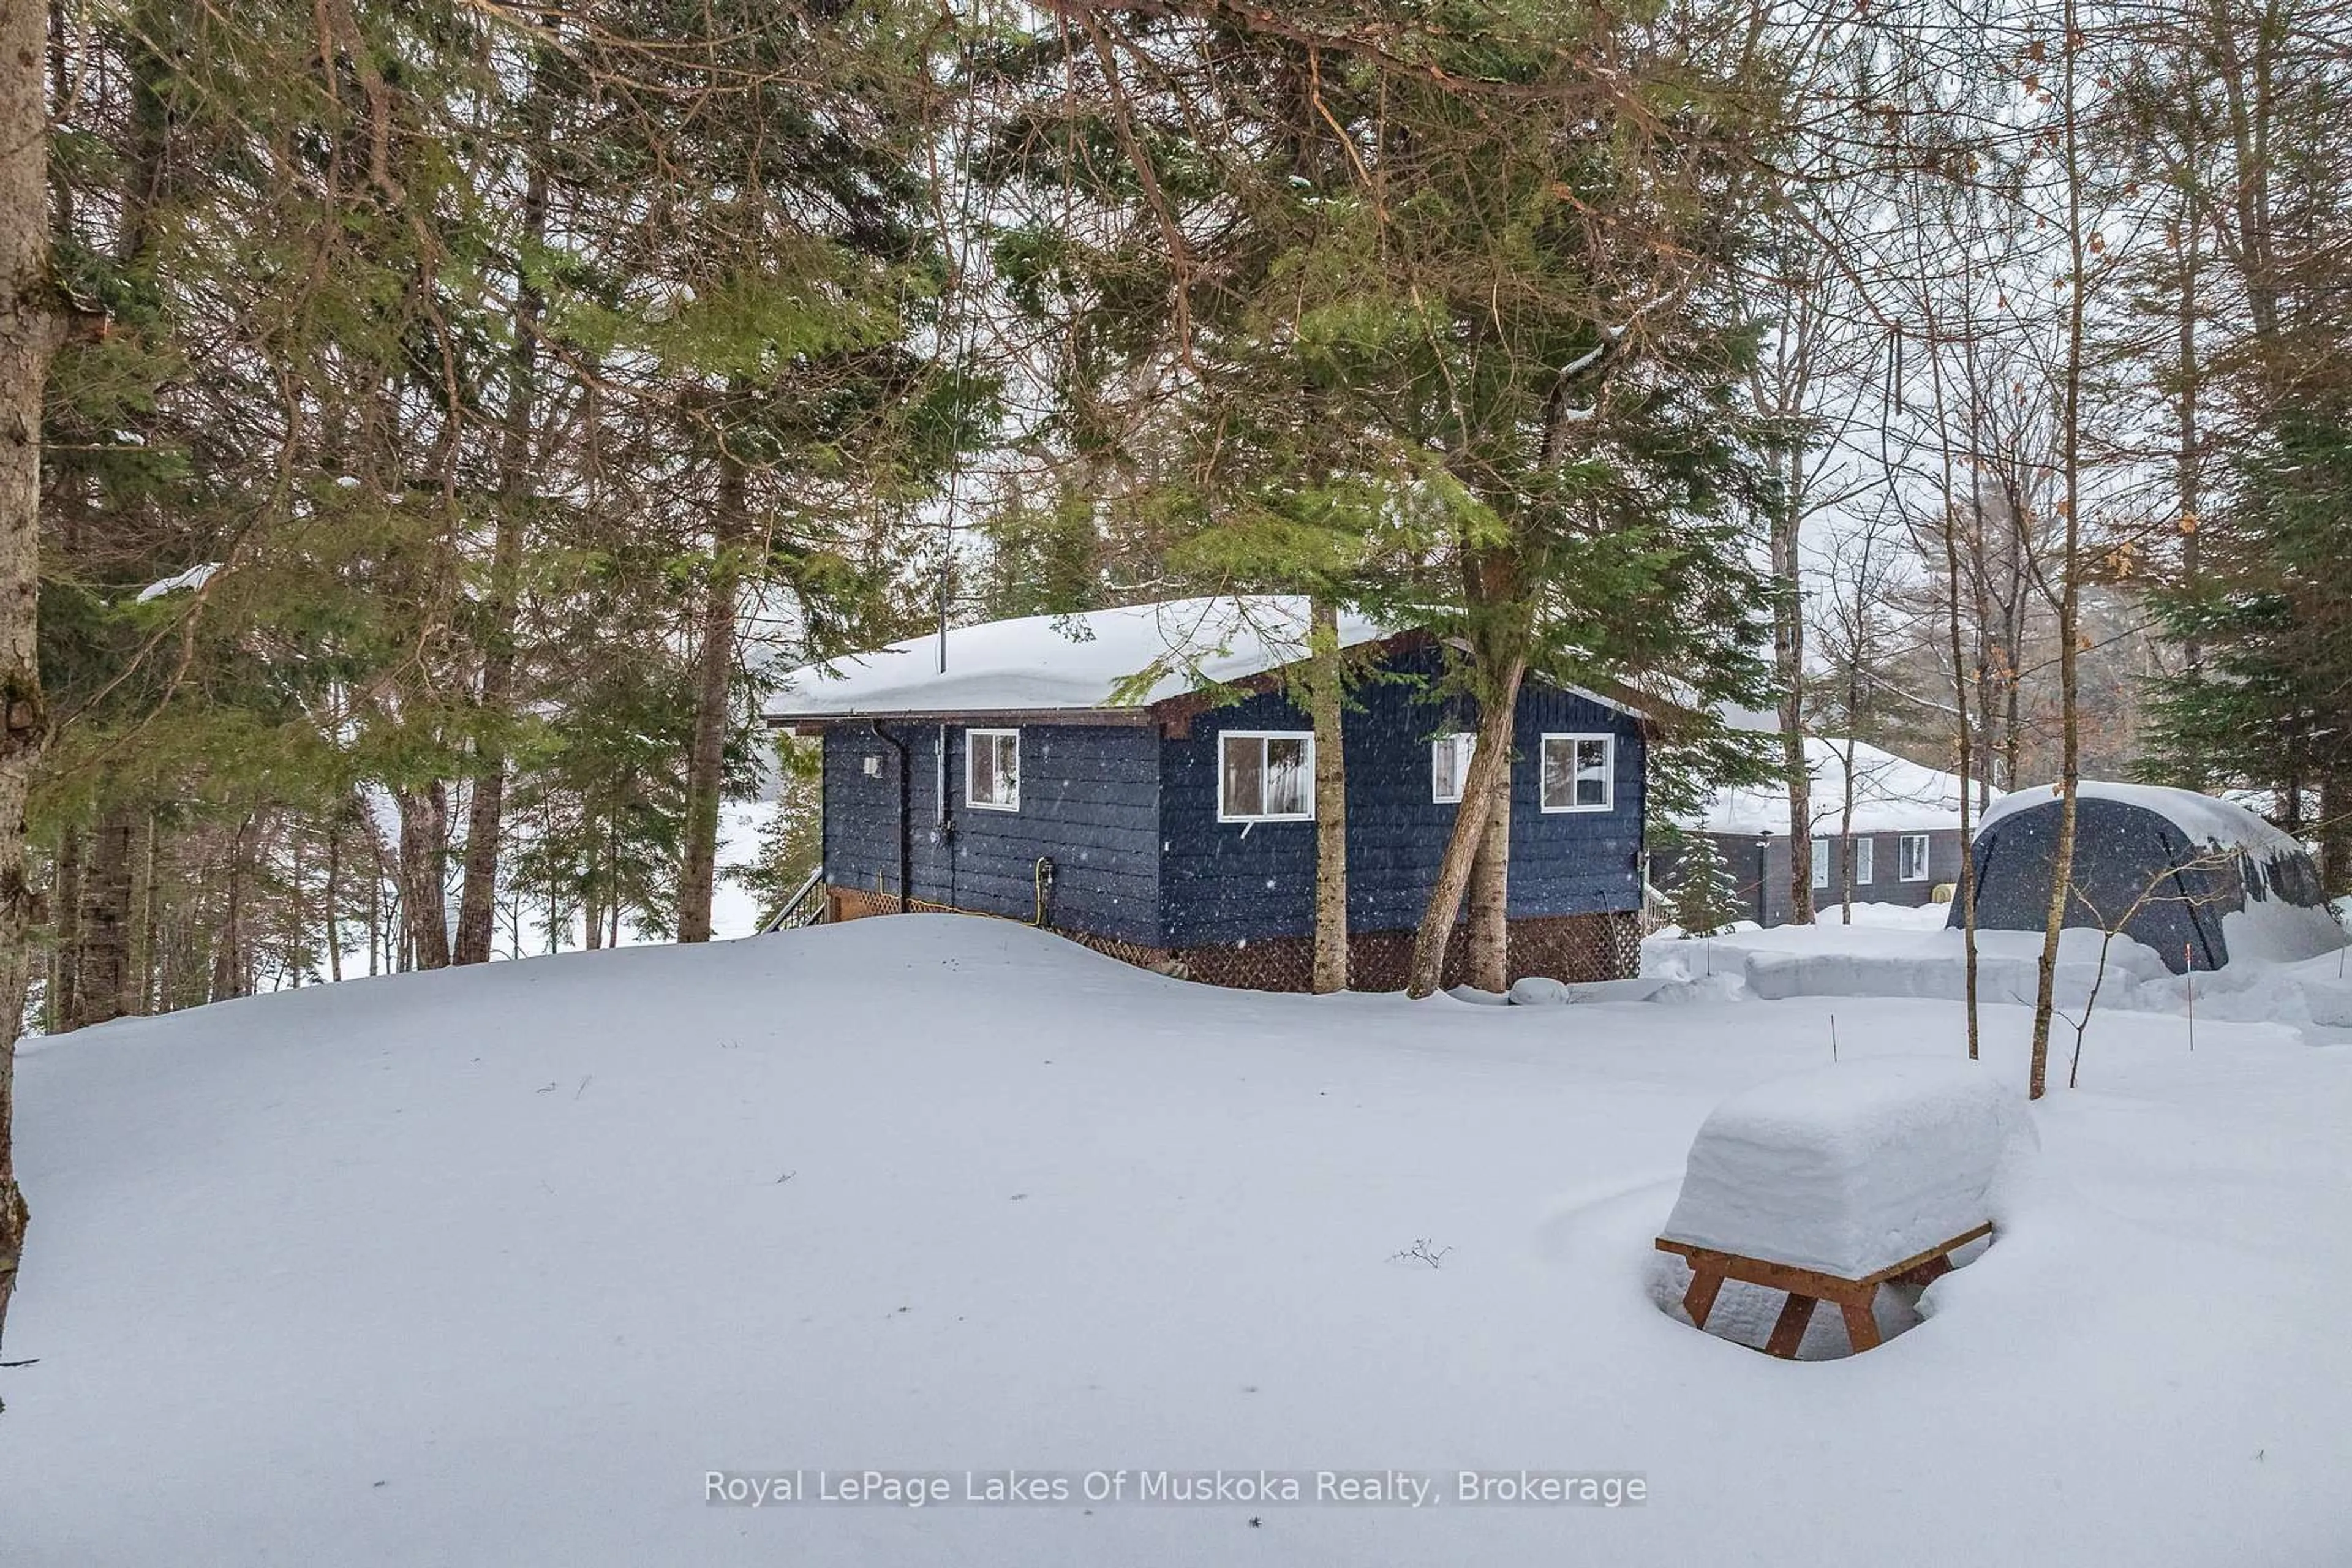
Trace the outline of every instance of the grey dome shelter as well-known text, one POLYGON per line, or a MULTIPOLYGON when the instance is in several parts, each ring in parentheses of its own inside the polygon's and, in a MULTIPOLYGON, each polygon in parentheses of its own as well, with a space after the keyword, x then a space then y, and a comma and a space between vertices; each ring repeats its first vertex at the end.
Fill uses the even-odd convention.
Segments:
MULTIPOLYGON (((2085 781, 2080 785, 2074 883, 2064 925, 2101 930, 2110 926, 2153 950, 2174 973, 2219 969, 2231 961, 2231 932, 2242 937, 2239 956, 2295 961, 2346 946, 2346 934, 2328 909, 2317 868, 2301 845, 2258 816, 2232 803, 2183 790, 2085 781)), ((2046 920, 2061 825, 2061 802, 2051 789, 2019 790, 1993 808, 1972 841, 1979 928, 2041 931, 2046 920)), ((1956 899, 1947 926, 1961 925, 1963 910, 1956 899)))

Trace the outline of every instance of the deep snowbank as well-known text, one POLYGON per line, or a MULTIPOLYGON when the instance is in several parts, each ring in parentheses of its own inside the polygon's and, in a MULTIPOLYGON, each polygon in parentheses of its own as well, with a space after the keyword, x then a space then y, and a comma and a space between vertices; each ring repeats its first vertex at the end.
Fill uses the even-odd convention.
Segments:
MULTIPOLYGON (((2352 1052, 2308 1050, 2274 1027, 2203 1024, 2193 1057, 2175 1019, 2110 1015, 2093 1029, 2086 1089, 2036 1113, 2045 1150, 1994 1247, 1928 1293, 1928 1323, 1858 1359, 1789 1366, 1693 1331, 1656 1308, 1678 1285, 1652 1249, 1695 1128, 1726 1095, 1830 1060, 1826 1001, 1722 1004, 1706 983, 1675 988, 1679 1001, 1527 1008, 1224 994, 1156 978, 1008 923, 916 916, 691 950, 635 949, 333 986, 89 1030, 22 1063, 23 1162, 36 1226, 7 1353, 39 1364, 0 1373, 0 1550, 17 1563, 1810 1563, 1896 1551, 1919 1561, 2288 1565, 2343 1561, 2352 1192, 2340 1151, 2352 1110, 2352 1052), (1122 1468, 1259 1465, 1641 1470, 1651 1492, 1641 1509, 706 1506, 706 1471, 860 1467, 1122 1468)), ((1956 1012, 1933 1001, 1836 1001, 1843 1056, 1958 1052, 1956 1012)), ((2022 1015, 1992 1010, 1988 1060, 2012 1089, 2021 1079, 2022 1015)))
MULTIPOLYGON (((1746 994, 1769 1001, 1800 997, 1904 997, 1958 1001, 1966 995, 1963 941, 1958 931, 1874 921, 1843 928, 1834 923, 1744 929, 1709 939, 1683 939, 1670 929, 1643 942, 1643 975, 1670 983, 1733 976, 1746 994)), ((2352 1025, 2352 950, 2341 949, 2294 963, 2240 959, 2218 970, 2175 976, 2154 951, 2126 937, 2116 936, 2101 959, 2102 932, 2071 927, 2062 932, 2053 993, 2060 1011, 2079 1015, 2096 986, 2098 1010, 2319 1026, 2326 1042, 2352 1025)), ((1979 932, 1979 996, 1987 1003, 2031 1006, 2036 994, 2042 935, 2033 931, 1986 931, 1979 932)))

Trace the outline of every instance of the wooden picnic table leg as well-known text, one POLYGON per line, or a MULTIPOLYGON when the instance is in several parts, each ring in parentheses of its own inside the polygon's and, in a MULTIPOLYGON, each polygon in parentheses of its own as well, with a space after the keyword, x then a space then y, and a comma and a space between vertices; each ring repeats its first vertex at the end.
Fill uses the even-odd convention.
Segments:
POLYGON ((1952 1270, 1954 1267, 1948 1255, 1940 1254, 1916 1266, 1899 1277, 1899 1282, 1908 1285, 1925 1287, 1952 1270))
POLYGON ((1790 1292, 1765 1346, 1767 1352, 1781 1359, 1794 1359, 1816 1304, 1816 1298, 1790 1292))
POLYGON ((1684 1306, 1695 1327, 1704 1330, 1726 1278, 1720 1268, 1701 1261, 1694 1265, 1692 1279, 1684 1298, 1684 1306))
POLYGON ((1857 1353, 1877 1346, 1881 1342, 1872 1306, 1876 1290, 1876 1286, 1864 1286, 1840 1302, 1852 1349, 1857 1353))

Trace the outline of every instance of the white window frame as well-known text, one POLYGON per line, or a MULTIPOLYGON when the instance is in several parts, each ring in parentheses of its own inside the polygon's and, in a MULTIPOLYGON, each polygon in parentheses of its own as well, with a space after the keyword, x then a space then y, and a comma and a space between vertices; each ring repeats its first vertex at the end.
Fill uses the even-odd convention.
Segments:
POLYGON ((1811 887, 1815 889, 1825 889, 1830 887, 1832 864, 1829 837, 1817 835, 1810 840, 1811 863, 1810 870, 1811 887))
POLYGON ((1868 886, 1873 883, 1874 872, 1874 838, 1864 834, 1848 839, 1848 855, 1852 857, 1853 869, 1853 879, 1855 887, 1868 886))
POLYGON ((965 751, 964 785, 965 805, 969 809, 1016 813, 1020 810, 1021 733, 1019 729, 973 729, 964 731, 965 751), (975 798, 973 789, 973 767, 977 743, 984 741, 991 742, 1009 737, 1013 741, 1014 763, 1013 785, 1009 801, 984 801, 975 798))
POLYGON ((1604 813, 1613 810, 1616 735, 1607 732, 1548 732, 1541 735, 1538 755, 1538 784, 1539 811, 1545 814, 1582 813, 1604 813), (1578 804, 1573 797, 1577 780, 1574 746, 1582 742, 1599 742, 1604 746, 1603 798, 1600 803, 1578 804), (1572 751, 1570 773, 1570 798, 1566 804, 1554 805, 1548 797, 1548 784, 1550 773, 1547 753, 1554 742, 1569 743, 1572 751))
POLYGON ((1926 882, 1931 879, 1932 840, 1930 834, 1901 834, 1898 840, 1898 879, 1906 884, 1926 882), (1904 874, 1903 868, 1905 847, 1914 843, 1917 845, 1917 873, 1914 875, 1904 874))
POLYGON ((1312 731, 1225 730, 1218 732, 1214 760, 1218 806, 1217 820, 1222 823, 1264 823, 1315 821, 1316 747, 1312 731), (1263 743, 1277 740, 1293 740, 1304 742, 1304 765, 1307 782, 1305 811, 1295 814, 1238 813, 1229 810, 1225 795, 1226 777, 1223 756, 1228 741, 1253 740, 1261 742, 1261 779, 1265 773, 1263 743))
POLYGON ((1461 801, 1475 754, 1476 734, 1469 731, 1451 731, 1433 736, 1431 742, 1431 771, 1432 802, 1435 804, 1457 804, 1461 801), (1451 749, 1459 752, 1454 792, 1450 795, 1439 793, 1438 772, 1440 760, 1451 749))

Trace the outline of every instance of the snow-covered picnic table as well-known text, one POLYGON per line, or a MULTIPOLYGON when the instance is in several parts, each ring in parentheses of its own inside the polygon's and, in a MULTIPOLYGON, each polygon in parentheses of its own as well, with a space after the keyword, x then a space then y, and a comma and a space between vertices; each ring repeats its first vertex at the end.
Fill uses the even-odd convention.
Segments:
POLYGON ((1926 1284, 1950 1268, 1950 1253, 1991 1233, 1992 1186, 2011 1144, 2032 1136, 2029 1123, 1994 1077, 1971 1061, 1890 1057, 1776 1079, 1726 1100, 1706 1118, 1694 1142, 1681 1194, 1655 1246, 1688 1259, 1694 1274, 1684 1306, 1702 1330, 1727 1278, 1788 1292, 1789 1299, 1766 1346, 1772 1354, 1792 1358, 1817 1302, 1837 1302, 1856 1352, 1880 1342, 1873 1309, 1878 1286, 1890 1281, 1926 1284))

